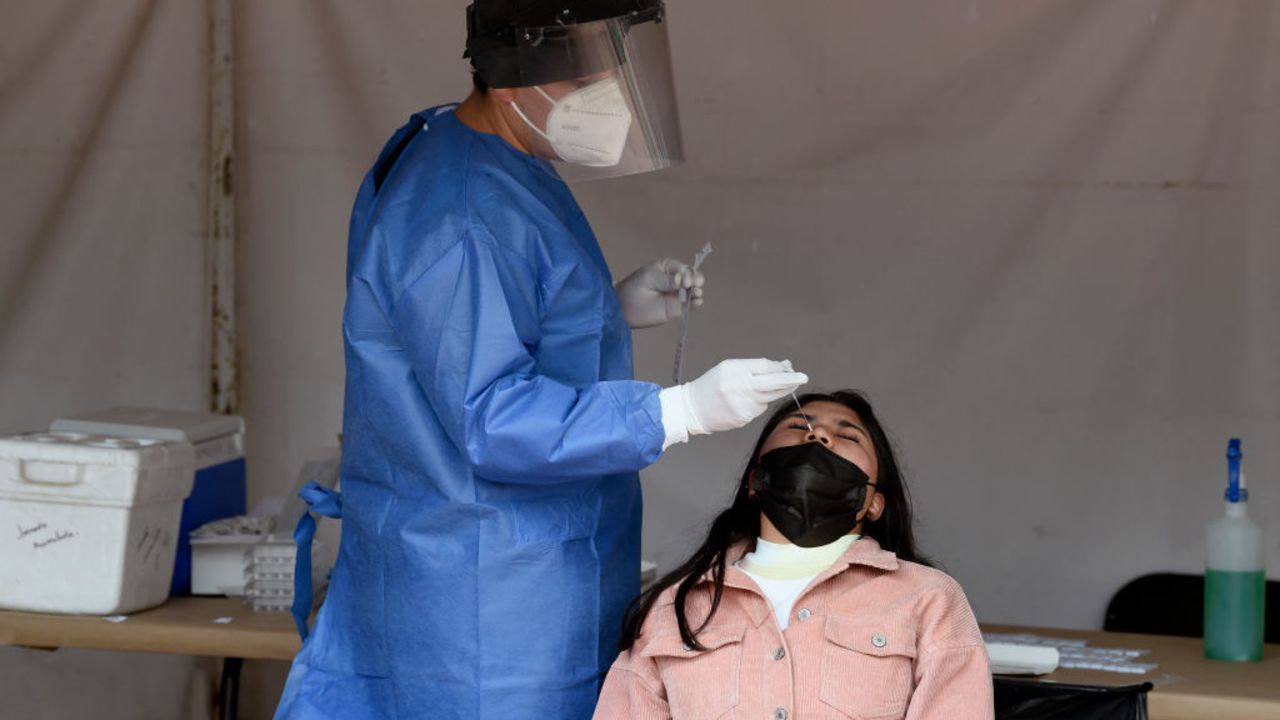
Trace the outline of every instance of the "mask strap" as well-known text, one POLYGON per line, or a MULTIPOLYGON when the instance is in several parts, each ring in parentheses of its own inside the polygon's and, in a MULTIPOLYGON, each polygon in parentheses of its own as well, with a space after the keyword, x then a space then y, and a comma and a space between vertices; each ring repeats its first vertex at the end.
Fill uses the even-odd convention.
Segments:
POLYGON ((528 118, 513 99, 510 103, 510 105, 515 112, 529 128, 542 137, 550 142, 551 140, 547 134, 528 119, 528 118))
MULTIPOLYGON (((862 530, 859 534, 865 534, 867 524, 875 521, 870 518, 870 506, 868 506, 865 512, 863 512, 862 518, 855 523, 855 525, 862 524, 862 530)), ((866 485, 869 488, 876 488, 878 484, 871 482, 867 482, 866 485)))

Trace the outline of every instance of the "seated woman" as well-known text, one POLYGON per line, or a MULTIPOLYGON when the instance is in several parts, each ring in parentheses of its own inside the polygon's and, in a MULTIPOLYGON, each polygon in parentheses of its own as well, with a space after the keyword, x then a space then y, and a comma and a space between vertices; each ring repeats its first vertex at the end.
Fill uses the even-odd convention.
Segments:
POLYGON ((620 655, 607 676, 595 715, 596 719, 815 719, 826 718, 962 720, 993 717, 992 679, 980 631, 962 590, 952 578, 928 565, 915 548, 909 499, 891 447, 866 398, 852 391, 802 396, 799 407, 784 407, 769 420, 744 471, 732 506, 713 521, 707 539, 690 559, 636 599, 626 615, 620 655))

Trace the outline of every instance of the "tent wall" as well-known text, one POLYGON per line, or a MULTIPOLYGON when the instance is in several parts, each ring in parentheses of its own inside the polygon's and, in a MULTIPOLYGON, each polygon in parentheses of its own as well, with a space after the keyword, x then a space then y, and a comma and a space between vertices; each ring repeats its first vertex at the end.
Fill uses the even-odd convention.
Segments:
MULTIPOLYGON (((1219 511, 1226 438, 1243 436, 1256 513, 1270 521, 1271 576, 1280 575, 1280 452, 1280 136, 1280 4, 1269 0, 1045 0, 1038 3, 816 0, 802 4, 672 0, 670 28, 689 164, 668 172, 580 186, 577 193, 618 278, 658 255, 688 256, 709 239, 707 306, 693 317, 686 368, 696 373, 729 356, 788 357, 822 388, 857 386, 869 392, 902 451, 925 549, 963 583, 981 620, 1099 628, 1107 597, 1128 578, 1152 570, 1197 571, 1203 564, 1203 525, 1219 511)), ((170 2, 27 3, 5 2, 0 53, 0 430, 38 427, 56 415, 118 402, 200 407, 207 389, 204 264, 207 29, 201 4, 170 2)), ((284 492, 305 453, 333 442, 341 421, 343 367, 340 330, 346 221, 356 186, 386 137, 416 109, 461 98, 469 86, 462 48, 464 2, 276 0, 236 5, 241 410, 247 418, 251 500, 284 492)), ((0 691, 31 718, 75 716, 78 699, 60 691, 71 673, 121 699, 118 718, 168 718, 184 701, 189 661, 141 656, 0 649, 0 691)), ((728 502, 755 429, 678 446, 646 473, 645 555, 670 568, 698 539, 709 517, 728 502)), ((675 336, 671 328, 636 334, 640 378, 668 383, 675 336)), ((269 717, 284 665, 249 663, 244 717, 269 717)))
MULTIPOLYGON (((204 405, 207 385, 204 232, 206 208, 207 25, 202 3, 119 1, 90 3, 67 0, 33 3, 13 1, 0 6, 0 193, 0 433, 45 428, 52 418, 120 403, 199 409, 204 405)), ((0 697, 5 697, 4 715, 41 720, 81 717, 138 720, 174 718, 185 704, 196 663, 189 658, 65 650, 56 653, 0 647, 0 697)))

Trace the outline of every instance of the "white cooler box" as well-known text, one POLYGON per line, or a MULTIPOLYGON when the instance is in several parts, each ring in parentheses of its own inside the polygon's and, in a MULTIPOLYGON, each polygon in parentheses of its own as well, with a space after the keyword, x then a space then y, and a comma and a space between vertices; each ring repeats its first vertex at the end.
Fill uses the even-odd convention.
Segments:
POLYGON ((193 446, 189 443, 113 438, 77 433, 43 432, 0 438, 0 608, 45 612, 111 615, 129 613, 163 603, 169 595, 182 503, 192 489, 195 462, 193 446))

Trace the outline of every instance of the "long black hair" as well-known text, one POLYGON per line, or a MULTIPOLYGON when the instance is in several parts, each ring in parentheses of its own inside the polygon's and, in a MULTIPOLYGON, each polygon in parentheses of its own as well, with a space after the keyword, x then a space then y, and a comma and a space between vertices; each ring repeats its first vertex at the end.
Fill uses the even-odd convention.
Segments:
MULTIPOLYGON (((619 647, 624 651, 630 648, 639 636, 642 624, 658 598, 668 587, 677 586, 674 608, 681 637, 686 645, 699 650, 704 649, 695 638, 715 614, 722 597, 729 550, 742 541, 754 541, 760 533, 760 507, 749 491, 750 478, 758 462, 761 447, 780 423, 794 412, 794 404, 787 400, 776 410, 762 430, 740 479, 732 505, 713 520, 706 539, 687 561, 661 578, 632 602, 626 611, 619 647), (709 570, 712 574, 713 586, 710 608, 700 625, 694 630, 686 614, 688 595, 709 570)), ((868 522, 863 520, 861 534, 873 538, 885 549, 893 552, 901 559, 929 565, 930 561, 918 551, 914 535, 910 498, 889 440, 866 397, 856 390, 841 390, 829 394, 815 393, 799 396, 801 406, 813 402, 829 402, 842 405, 855 412, 865 425, 871 440, 878 467, 876 490, 884 496, 885 508, 878 519, 868 522)))

